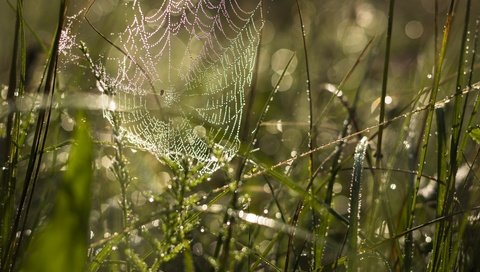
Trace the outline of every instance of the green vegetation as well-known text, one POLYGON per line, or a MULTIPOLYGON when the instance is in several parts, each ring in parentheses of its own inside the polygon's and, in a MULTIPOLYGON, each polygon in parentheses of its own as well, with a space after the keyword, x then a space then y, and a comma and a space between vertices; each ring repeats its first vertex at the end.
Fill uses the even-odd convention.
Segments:
MULTIPOLYGON (((168 23, 155 21, 139 30, 137 18, 155 18, 159 2, 175 10, 170 1, 141 1, 105 0, 83 1, 9 0, 0 2, 0 168, 0 271, 476 271, 480 265, 480 182, 479 178, 480 130, 480 64, 479 59, 480 1, 465 0, 262 1, 261 11, 254 8, 259 1, 224 1, 242 8, 242 13, 209 11, 188 11, 201 22, 220 17, 208 32, 193 23, 184 34, 168 36, 168 58, 153 40, 134 40, 151 30, 174 29, 181 12, 168 17, 168 23), (187 86, 165 85, 161 79, 177 72, 187 86), (180 58, 197 54, 203 56, 195 69, 186 71, 194 61, 180 58), (220 106, 223 120, 203 117, 220 106), (209 95, 205 97, 186 94, 192 89, 209 95), (214 35, 211 49, 201 39, 214 35), (240 40, 221 37, 225 35, 238 34, 240 40), (150 63, 152 51, 159 63, 150 63), (147 111, 149 119, 138 117, 147 111), (206 103, 206 111, 197 110, 206 103)), ((183 1, 183 5, 209 4, 217 1, 183 1)))

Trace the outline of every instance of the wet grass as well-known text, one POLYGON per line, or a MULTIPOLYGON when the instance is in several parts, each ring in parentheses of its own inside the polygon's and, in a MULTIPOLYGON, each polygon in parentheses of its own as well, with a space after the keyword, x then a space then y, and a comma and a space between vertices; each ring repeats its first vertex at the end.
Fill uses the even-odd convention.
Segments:
MULTIPOLYGON (((334 77, 318 76, 331 70, 322 67, 321 47, 335 46, 335 41, 319 39, 314 29, 322 27, 309 9, 324 6, 297 0, 289 6, 294 39, 263 43, 270 33, 265 30, 257 55, 254 83, 248 91, 243 123, 241 148, 233 162, 222 161, 221 150, 212 149, 222 165, 214 174, 201 174, 202 165, 186 158, 176 163, 167 158, 159 160, 123 139, 121 118, 109 110, 113 122, 110 127, 104 122, 101 110, 90 110, 85 106, 62 107, 62 98, 73 92, 88 94, 88 83, 84 91, 69 83, 69 78, 81 77, 86 82, 101 81, 101 73, 90 55, 114 44, 96 27, 89 38, 97 39, 98 49, 81 45, 83 75, 75 70, 59 71, 59 48, 70 5, 67 0, 51 7, 57 13, 50 48, 37 69, 43 71, 37 82, 27 84, 29 64, 28 45, 39 43, 39 35, 24 13, 29 5, 20 0, 8 7, 15 20, 8 72, 0 119, 0 163, 2 167, 0 194, 0 271, 65 271, 74 268, 78 271, 328 271, 471 271, 478 268, 480 215, 479 182, 478 178, 480 82, 477 52, 480 27, 478 5, 475 1, 449 1, 444 11, 435 0, 431 26, 426 26, 424 35, 430 38, 420 52, 408 51, 425 59, 415 64, 412 78, 399 80, 394 74, 403 69, 397 54, 408 44, 398 26, 406 13, 403 4, 392 0, 385 7, 373 2, 386 18, 384 30, 374 34, 354 53, 345 53, 350 60, 334 77), (281 60, 281 69, 275 79, 263 68, 276 50, 285 47, 293 49, 281 60), (33 93, 40 103, 23 105, 23 101, 33 93), (282 89, 291 76, 296 78, 289 91, 282 89), (436 44, 438 28, 442 28, 440 43, 436 44), (73 122, 74 130, 68 128, 66 120, 73 122), (292 145, 292 135, 300 135, 292 145), (386 102, 394 96, 395 103, 386 102)), ((270 24, 278 23, 286 14, 275 14, 283 3, 272 3, 264 6, 270 24)), ((354 11, 362 7, 336 3, 334 8, 354 11)), ((104 93, 113 97, 116 92, 107 88, 104 93)), ((87 10, 96 9, 92 1, 87 10)))

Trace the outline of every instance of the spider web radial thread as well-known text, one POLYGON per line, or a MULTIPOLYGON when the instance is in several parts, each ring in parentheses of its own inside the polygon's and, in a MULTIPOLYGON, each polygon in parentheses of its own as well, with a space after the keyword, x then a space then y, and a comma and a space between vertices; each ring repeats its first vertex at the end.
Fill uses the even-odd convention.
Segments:
POLYGON ((156 9, 151 7, 146 13, 143 8, 143 1, 134 1, 131 5, 134 15, 130 25, 119 35, 116 42, 123 51, 122 56, 108 57, 104 63, 105 71, 101 84, 109 84, 115 90, 108 105, 114 103, 116 111, 112 112, 109 106, 104 110, 104 116, 112 123, 112 114, 117 114, 121 121, 121 129, 128 142, 138 147, 149 151, 159 158, 168 158, 180 165, 183 158, 189 158, 204 165, 201 172, 205 173, 215 171, 219 166, 218 158, 213 156, 212 149, 219 149, 224 160, 229 161, 239 149, 239 133, 245 101, 244 95, 246 90, 250 88, 260 34, 263 24, 261 1, 248 8, 239 4, 248 1, 225 0, 219 1, 167 0, 156 9))

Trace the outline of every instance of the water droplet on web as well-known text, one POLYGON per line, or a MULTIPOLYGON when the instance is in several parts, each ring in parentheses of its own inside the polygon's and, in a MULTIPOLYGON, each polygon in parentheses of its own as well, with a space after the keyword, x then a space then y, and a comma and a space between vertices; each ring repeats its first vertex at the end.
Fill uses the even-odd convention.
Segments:
MULTIPOLYGON (((200 174, 213 172, 232 159, 240 149, 239 134, 245 103, 245 88, 251 85, 252 78, 251 74, 256 62, 256 54, 263 23, 261 3, 246 7, 240 0, 237 4, 242 13, 231 11, 229 5, 210 6, 207 1, 184 1, 179 7, 175 1, 167 1, 155 7, 149 5, 148 9, 156 9, 148 17, 141 1, 130 1, 124 4, 132 8, 127 12, 134 14, 125 18, 127 27, 118 33, 106 30, 107 35, 118 37, 123 54, 112 54, 101 57, 97 61, 92 55, 90 65, 96 80, 97 89, 104 94, 115 91, 114 99, 103 104, 105 111, 114 111, 122 122, 121 128, 125 135, 124 140, 137 147, 150 152, 159 158, 169 158, 180 167, 184 167, 183 158, 188 157, 202 165, 200 174), (168 23, 161 23, 163 18, 168 18, 173 9, 180 14, 185 11, 185 16, 172 16, 168 23), (212 145, 219 149, 220 155, 212 156, 212 145), (207 28, 197 25, 199 23, 213 26, 207 28), (145 20, 150 23, 144 27, 145 20)), ((104 112, 106 119, 113 124, 113 113, 104 112)), ((286 64, 282 55, 277 60, 282 67, 286 64)), ((290 65, 289 72, 295 69, 296 61, 290 65)), ((285 80, 294 81, 289 74, 285 80)), ((293 51, 283 48, 284 53, 293 51)))
POLYGON ((115 111, 117 109, 117 105, 116 105, 115 101, 111 100, 109 103, 108 108, 108 110, 113 111, 115 111))
POLYGON ((393 99, 392 97, 387 95, 384 100, 385 104, 387 104, 388 105, 392 103, 393 99))

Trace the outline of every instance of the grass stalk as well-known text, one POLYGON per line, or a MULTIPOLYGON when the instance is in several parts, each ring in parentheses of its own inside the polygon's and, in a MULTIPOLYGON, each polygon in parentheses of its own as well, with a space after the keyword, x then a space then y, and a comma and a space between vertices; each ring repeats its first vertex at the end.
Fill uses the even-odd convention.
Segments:
MULTIPOLYGON (((34 140, 33 141, 27 172, 23 186, 24 186, 16 220, 20 220, 22 210, 24 213, 22 226, 20 230, 22 234, 25 230, 28 217, 40 171, 40 165, 42 161, 48 133, 49 129, 53 103, 52 103, 57 80, 58 55, 58 51, 60 44, 61 33, 65 22, 68 4, 68 0, 62 0, 59 7, 58 20, 49 56, 46 73, 46 77, 42 99, 42 109, 40 109, 37 118, 34 140), (26 207, 23 206, 26 201, 26 207)), ((20 246, 24 235, 20 235, 13 254, 13 261, 15 262, 19 253, 20 246)))
POLYGON ((353 171, 350 193, 349 220, 349 227, 347 236, 348 250, 349 251, 347 263, 347 271, 357 271, 359 258, 358 257, 359 241, 358 243, 361 199, 361 185, 363 165, 368 144, 368 138, 364 136, 357 145, 355 149, 353 171))
MULTIPOLYGON (((258 118, 256 125, 251 135, 251 140, 248 145, 245 151, 244 156, 244 161, 247 162, 251 149, 254 145, 256 141, 258 132, 262 122, 264 121, 265 116, 268 111, 270 103, 273 99, 274 95, 278 92, 280 84, 284 77, 288 68, 291 64, 295 55, 292 54, 274 88, 270 92, 258 118)), ((219 234, 217 238, 217 242, 214 253, 214 258, 219 258, 221 249, 223 244, 224 249, 222 261, 223 270, 228 263, 230 242, 232 237, 233 227, 233 223, 234 217, 226 213, 223 220, 224 224, 230 222, 229 226, 227 230, 227 235, 223 241, 223 234, 219 234)), ((241 179, 243 178, 243 174, 245 163, 241 163, 238 173, 238 178, 233 182, 235 182, 232 199, 232 206, 235 210, 236 205, 236 201, 241 179)))
MULTIPOLYGON (((451 0, 444 28, 444 33, 438 58, 438 62, 435 64, 433 86, 430 95, 424 132, 421 138, 421 149, 418 161, 418 174, 414 182, 414 187, 409 196, 407 207, 408 209, 406 223, 407 221, 406 229, 412 228, 415 215, 416 201, 417 193, 419 189, 421 177, 423 173, 426 159, 427 159, 427 151, 432 124, 434 109, 439 87, 442 70, 449 38, 450 31, 452 26, 454 15, 455 0, 451 0)), ((404 271, 411 271, 413 264, 413 237, 410 233, 406 238, 405 243, 404 266, 404 271)))
MULTIPOLYGON (((383 73, 381 94, 380 101, 379 124, 377 138, 377 144, 375 156, 375 167, 377 168, 381 167, 382 157, 383 157, 382 152, 383 134, 385 127, 383 124, 385 119, 385 111, 386 105, 385 100, 387 95, 389 67, 390 63, 390 55, 393 32, 393 24, 395 5, 395 0, 389 0, 387 33, 386 35, 385 52, 383 68, 383 73)), ((381 201, 376 202, 375 198, 384 188, 383 184, 377 175, 373 175, 374 179, 372 180, 380 186, 375 185, 371 187, 371 206, 374 208, 370 218, 371 234, 375 231, 378 209, 379 208, 377 203, 381 203, 383 210, 387 210, 383 213, 389 214, 388 210, 388 206, 384 205, 384 201, 380 195, 381 201)), ((387 221, 389 230, 392 230, 392 225, 389 215, 387 221)))
POLYGON ((461 210, 439 217, 438 217, 427 222, 420 224, 409 229, 403 231, 393 236, 370 246, 367 247, 370 249, 374 249, 379 247, 384 244, 393 240, 396 240, 406 236, 408 234, 431 225, 436 224, 445 220, 449 220, 452 218, 457 216, 467 214, 465 213, 480 211, 480 206, 474 206, 468 209, 465 209, 461 210))
MULTIPOLYGON (((378 129, 378 124, 367 127, 343 137, 318 146, 312 150, 304 152, 293 157, 282 161, 277 163, 273 165, 266 165, 260 162, 256 162, 258 166, 260 166, 259 170, 255 171, 244 176, 245 179, 250 179, 261 175, 267 173, 274 173, 277 168, 291 164, 299 159, 307 157, 311 153, 319 152, 333 145, 337 144, 342 141, 347 141, 370 132, 371 130, 378 129)), ((431 108, 430 104, 418 107, 406 113, 398 115, 388 120, 383 123, 384 126, 388 126, 402 119, 427 111, 431 108)), ((434 104, 433 108, 446 104, 453 98, 457 95, 453 94, 435 103, 434 104)), ((480 90, 479 88, 475 88, 464 89, 461 94, 464 94, 480 90)), ((417 170, 417 174, 420 175, 418 172, 417 170)))
MULTIPOLYGON (((255 99, 257 94, 256 91, 256 87, 257 73, 254 73, 250 88, 249 96, 247 101, 246 108, 246 113, 242 126, 240 138, 241 140, 249 143, 246 149, 244 156, 241 156, 239 159, 234 178, 236 183, 231 202, 234 208, 238 199, 237 191, 240 185, 240 181, 242 177, 245 168, 249 153, 253 146, 256 139, 256 134, 258 130, 260 125, 260 121, 257 122, 257 126, 254 128, 254 132, 250 136, 248 133, 250 126, 250 121, 253 116, 253 108, 255 99)), ((228 226, 227 235, 231 235, 233 226, 233 220, 235 219, 226 213, 224 216, 224 225, 230 220, 230 224, 228 226)), ((214 255, 217 259, 223 242, 222 240, 223 233, 220 233, 217 238, 217 242, 214 255)), ((258 71, 258 68, 260 56, 260 47, 262 36, 260 36, 259 47, 258 45, 256 55, 255 62, 254 71, 258 71)), ((273 96, 268 99, 272 99, 273 96)), ((261 116, 260 119, 264 119, 261 116)))
MULTIPOLYGON (((480 17, 476 18, 474 38, 473 41, 471 58, 469 72, 469 76, 467 82, 467 88, 471 89, 473 82, 473 76, 475 69, 474 67, 476 59, 478 44, 480 33, 480 17)), ((480 95, 478 94, 472 106, 472 110, 469 117, 466 127, 468 129, 474 125, 476 115, 480 106, 480 95)), ((463 137, 461 142, 461 146, 460 150, 465 150, 466 144, 467 144, 468 134, 464 132, 463 137)), ((465 96, 464 109, 467 103, 470 100, 468 99, 470 95, 468 92, 465 96)))
MULTIPOLYGON (((452 132, 450 140, 449 161, 449 167, 447 175, 447 155, 445 147, 438 151, 439 157, 438 165, 442 167, 438 169, 438 175, 441 180, 446 182, 446 187, 439 186, 437 205, 437 217, 451 212, 455 190, 455 179, 461 157, 463 150, 459 150, 460 139, 464 120, 467 100, 465 100, 462 107, 463 96, 460 95, 464 82, 465 51, 470 16, 471 0, 468 0, 465 7, 465 13, 462 37, 459 54, 459 61, 457 69, 457 76, 455 86, 455 93, 454 106, 452 118, 452 132)), ((444 270, 449 262, 448 258, 457 258, 446 252, 451 252, 451 244, 449 243, 453 230, 452 221, 448 220, 440 223, 435 233, 434 250, 432 254, 432 262, 430 267, 431 271, 437 271, 442 265, 444 270)), ((445 126, 439 126, 438 136, 442 135, 444 142, 446 131, 445 126)), ((440 125, 444 120, 443 114, 437 115, 440 125)), ((443 113, 439 109, 436 113, 443 113)))
MULTIPOLYGON (((59 0, 60 14, 48 50, 39 50, 39 33, 45 33, 45 25, 30 27, 27 22, 38 22, 40 14, 24 18, 24 14, 33 14, 24 0, 6 0, 16 19, 12 31, 8 86, 1 86, 0 104, 9 105, 0 111, 0 242, 0 271, 36 270, 30 256, 39 244, 44 248, 56 247, 62 263, 72 251, 82 252, 81 258, 71 257, 77 270, 101 271, 194 270, 236 271, 240 270, 311 271, 336 270, 437 271, 470 270, 480 263, 473 257, 480 248, 472 237, 480 225, 478 160, 480 156, 478 114, 480 103, 477 53, 480 17, 474 27, 472 17, 478 16, 477 1, 436 1, 410 13, 411 4, 387 0, 383 9, 368 1, 359 5, 296 1, 272 5, 268 21, 256 13, 267 5, 264 0, 251 12, 237 0, 215 3, 201 1, 173 8, 174 2, 168 0, 157 9, 140 1, 118 8, 91 0, 63 26, 68 0, 59 0), (65 170, 71 182, 87 174, 94 180, 115 180, 108 185, 83 183, 83 189, 93 189, 95 204, 92 208, 87 198, 67 216, 57 213, 57 201, 36 204, 53 193, 49 180, 61 180, 65 170), (105 142, 105 122, 93 126, 94 141, 87 135, 71 137, 71 113, 85 108, 93 118, 105 117, 111 125, 111 140, 105 142), (160 141, 164 131, 168 138, 167 157, 142 144, 143 136, 160 141), (153 153, 161 162, 150 171, 153 162, 129 164, 129 146, 141 160, 153 153), (432 12, 430 19, 409 20, 402 35, 395 37, 394 29, 409 17, 432 12), (43 216, 52 210, 58 230, 37 242, 53 217, 43 216), (81 40, 97 42, 99 59, 91 58, 81 40), (383 26, 386 39, 370 52, 374 39, 368 36, 379 31, 383 26), (273 14, 285 7, 295 8, 279 11, 282 17, 294 11, 297 27, 273 14), (93 144, 112 153, 95 159, 91 154, 93 144), (389 104, 384 103, 395 81, 398 92, 389 104), (61 232, 77 239, 61 238, 62 242, 78 241, 73 247, 58 242, 61 232), (119 109, 104 109, 105 99, 114 99, 119 109), (238 138, 239 148, 221 148, 232 144, 225 136, 238 138), (377 97, 369 97, 364 91, 377 84, 377 97), (101 101, 97 101, 94 84, 102 84, 101 101), (340 11, 335 20, 328 19, 328 8, 340 11), (323 23, 334 30, 327 34, 316 28, 323 23), (180 150, 208 156, 198 160, 180 150), (59 87, 73 93, 78 95, 59 96, 59 87), (291 79, 291 91, 278 88, 291 79), (300 50, 291 56, 284 53, 293 46, 300 50), (300 67, 294 69, 295 55, 300 53, 300 67), (323 83, 325 79, 335 82, 338 75, 343 76, 338 84, 323 83), (239 86, 237 80, 251 82, 250 86, 239 86), (125 136, 138 130, 140 138, 125 136), (220 172, 210 173, 212 162, 220 172), (410 30, 419 31, 424 26, 417 39, 410 30), (318 100, 311 88, 326 99, 318 100), (154 88, 168 90, 160 96, 154 88), (287 41, 296 32, 298 41, 287 41), (126 21, 114 17, 125 13, 126 21), (257 24, 265 24, 261 35, 257 24), (367 42, 357 59, 362 42, 367 42), (81 225, 74 222, 81 213, 81 225), (27 92, 34 83, 37 91, 27 92), (154 102, 166 107, 152 108, 154 102), (139 183, 132 174, 139 172, 139 183), (475 38, 470 34, 475 26, 475 38), (433 73, 428 67, 433 61, 433 73), (82 72, 90 70, 86 78, 82 72)), ((63 199, 66 214, 77 199, 62 187, 52 189, 63 199)), ((56 261, 37 265, 48 267, 56 261)), ((75 131, 82 125, 76 120, 75 131)))
MULTIPOLYGON (((436 108, 437 130, 437 170, 438 180, 444 184, 437 183, 437 217, 444 215, 443 208, 442 210, 445 200, 447 189, 445 185, 446 176, 447 160, 446 162, 447 154, 447 133, 445 123, 445 112, 444 108, 436 108)), ((432 262, 430 267, 431 271, 436 271, 435 268, 440 260, 441 250, 440 250, 443 243, 440 243, 440 239, 442 236, 442 232, 444 225, 442 221, 438 226, 435 231, 434 248, 431 258, 432 262)))
MULTIPOLYGON (((303 50, 305 60, 306 78, 306 90, 308 106, 308 125, 309 127, 307 136, 308 140, 308 150, 312 150, 314 145, 313 140, 314 127, 313 126, 313 104, 311 91, 310 70, 308 58, 308 53, 306 41, 306 35, 304 23, 300 5, 298 0, 296 2, 297 11, 299 18, 301 34, 302 38, 303 50)), ((289 266, 290 260, 290 255, 293 250, 293 246, 294 232, 289 236, 288 241, 287 252, 285 258, 285 263, 284 270, 287 271, 289 266)), ((291 225, 296 226, 298 222, 299 216, 304 206, 302 200, 297 207, 291 220, 291 225)), ((313 180, 314 154, 310 153, 308 160, 308 168, 307 168, 309 179, 313 180)), ((317 262, 317 257, 314 253, 314 267, 317 262)), ((313 223, 316 225, 316 222, 313 223)))
MULTIPOLYGON (((12 225, 12 230, 8 238, 8 250, 4 251, 2 265, 6 272, 14 269, 20 246, 24 235, 20 235, 16 240, 14 235, 18 230, 21 233, 25 230, 26 222, 34 191, 39 172, 39 167, 42 160, 43 151, 46 141, 46 137, 50 120, 51 108, 56 79, 56 71, 58 55, 58 49, 61 31, 66 14, 67 0, 61 2, 60 7, 58 23, 50 51, 46 73, 46 80, 43 90, 42 103, 37 118, 34 136, 25 178, 23 185, 18 207, 14 221, 12 225)), ((21 14, 16 17, 22 18, 22 6, 16 8, 21 14)), ((25 58, 22 56, 22 61, 25 66, 25 58)), ((20 83, 25 81, 21 79, 20 83)))
MULTIPOLYGON (((451 249, 450 254, 451 258, 449 258, 447 263, 446 268, 453 272, 456 266, 462 262, 458 259, 461 257, 460 253, 460 249, 463 244, 462 239, 457 239, 452 241, 451 249)), ((458 223, 457 232, 455 235, 458 237, 464 237, 466 228, 469 223, 469 218, 468 214, 463 214, 458 223)), ((466 196, 467 209, 471 209, 473 204, 472 197, 478 193, 478 188, 475 188, 471 194, 466 196)), ((480 152, 480 148, 476 154, 473 160, 471 165, 468 165, 469 169, 468 173, 467 178, 473 173, 473 166, 478 158, 480 152)))
MULTIPOLYGON (((469 172, 467 177, 472 173, 475 162, 478 157, 478 151, 470 166, 464 156, 466 138, 468 134, 465 131, 462 135, 464 119, 466 119, 467 108, 467 104, 469 101, 469 93, 467 93, 464 98, 461 116, 460 119, 458 138, 456 143, 456 147, 460 145, 458 149, 456 158, 451 157, 451 159, 455 159, 456 162, 452 169, 450 174, 452 186, 454 189, 457 182, 456 178, 459 164, 460 165, 463 159, 469 167, 469 172)), ((471 89, 476 53, 476 49, 478 41, 478 34, 480 26, 480 20, 477 19, 475 26, 475 31, 472 51, 471 62, 469 67, 468 78, 463 79, 465 82, 464 86, 471 89)), ((455 267, 459 262, 458 258, 461 245, 461 239, 457 239, 452 242, 451 249, 452 254, 446 267, 447 270, 454 270, 455 267)), ((461 47, 462 53, 462 57, 465 61, 468 48, 468 25, 470 21, 470 15, 471 1, 469 0, 466 5, 466 13, 468 17, 465 20, 464 34, 461 47)), ((458 223, 457 237, 464 237, 464 231, 468 223, 468 216, 464 215, 458 223)), ((469 209, 473 204, 471 198, 476 192, 472 192, 466 196, 467 200, 466 201, 469 209)), ((459 67, 458 72, 467 70, 462 65, 467 61, 459 62, 459 67)), ((454 211, 450 208, 450 212, 454 211)), ((471 118, 468 122, 470 123, 471 118)))
POLYGON ((13 44, 11 64, 10 65, 9 83, 7 91, 7 104, 9 111, 6 122, 6 134, 5 138, 0 138, 0 165, 1 169, 0 184, 0 190, 2 193, 0 200, 0 236, 0 266, 1 270, 6 270, 10 263, 9 257, 11 248, 11 240, 16 230, 12 226, 14 214, 15 193, 16 183, 16 172, 15 170, 18 159, 17 144, 19 129, 19 114, 16 110, 16 101, 20 91, 23 93, 25 78, 25 40, 24 36, 22 15, 23 11, 23 0, 19 0, 17 3, 15 29, 15 34, 13 44), (21 78, 17 85, 18 78, 21 78), (20 65, 20 70, 17 66, 20 65))
MULTIPOLYGON (((306 90, 308 105, 309 112, 308 119, 309 128, 308 135, 308 149, 310 150, 314 148, 313 137, 314 130, 313 123, 313 104, 311 90, 310 70, 309 66, 307 45, 306 42, 306 36, 305 27, 300 6, 299 1, 297 0, 296 1, 297 10, 299 18, 302 37, 303 49, 304 53, 306 74, 307 79, 306 80, 306 90)), ((309 176, 311 179, 313 172, 314 162, 313 153, 309 155, 309 161, 308 168, 309 176)))
POLYGON ((380 103, 379 126, 377 139, 376 162, 376 167, 381 167, 380 163, 382 158, 382 144, 384 125, 382 125, 385 119, 385 99, 387 94, 389 65, 390 59, 391 41, 393 34, 392 35, 395 0, 390 0, 389 3, 388 21, 386 43, 386 47, 385 52, 383 73, 382 88, 380 103))
MULTIPOLYGON (((125 149, 124 146, 123 133, 121 130, 121 121, 116 111, 108 109, 108 113, 111 117, 112 121, 113 139, 115 150, 113 163, 110 169, 116 178, 120 187, 120 206, 122 211, 121 226, 122 229, 128 229, 134 223, 132 220, 132 209, 133 205, 128 196, 129 189, 132 179, 127 167, 128 162, 124 154, 125 149)), ((105 82, 104 71, 103 68, 99 68, 95 65, 85 44, 80 42, 80 49, 84 55, 97 81, 105 83, 105 92, 112 100, 116 93, 115 88, 110 82, 105 82)), ((129 233, 126 233, 123 238, 126 248, 124 253, 131 259, 133 264, 140 264, 139 259, 138 261, 135 254, 133 251, 129 251, 129 233)), ((127 270, 130 270, 130 263, 127 263, 127 270)))

